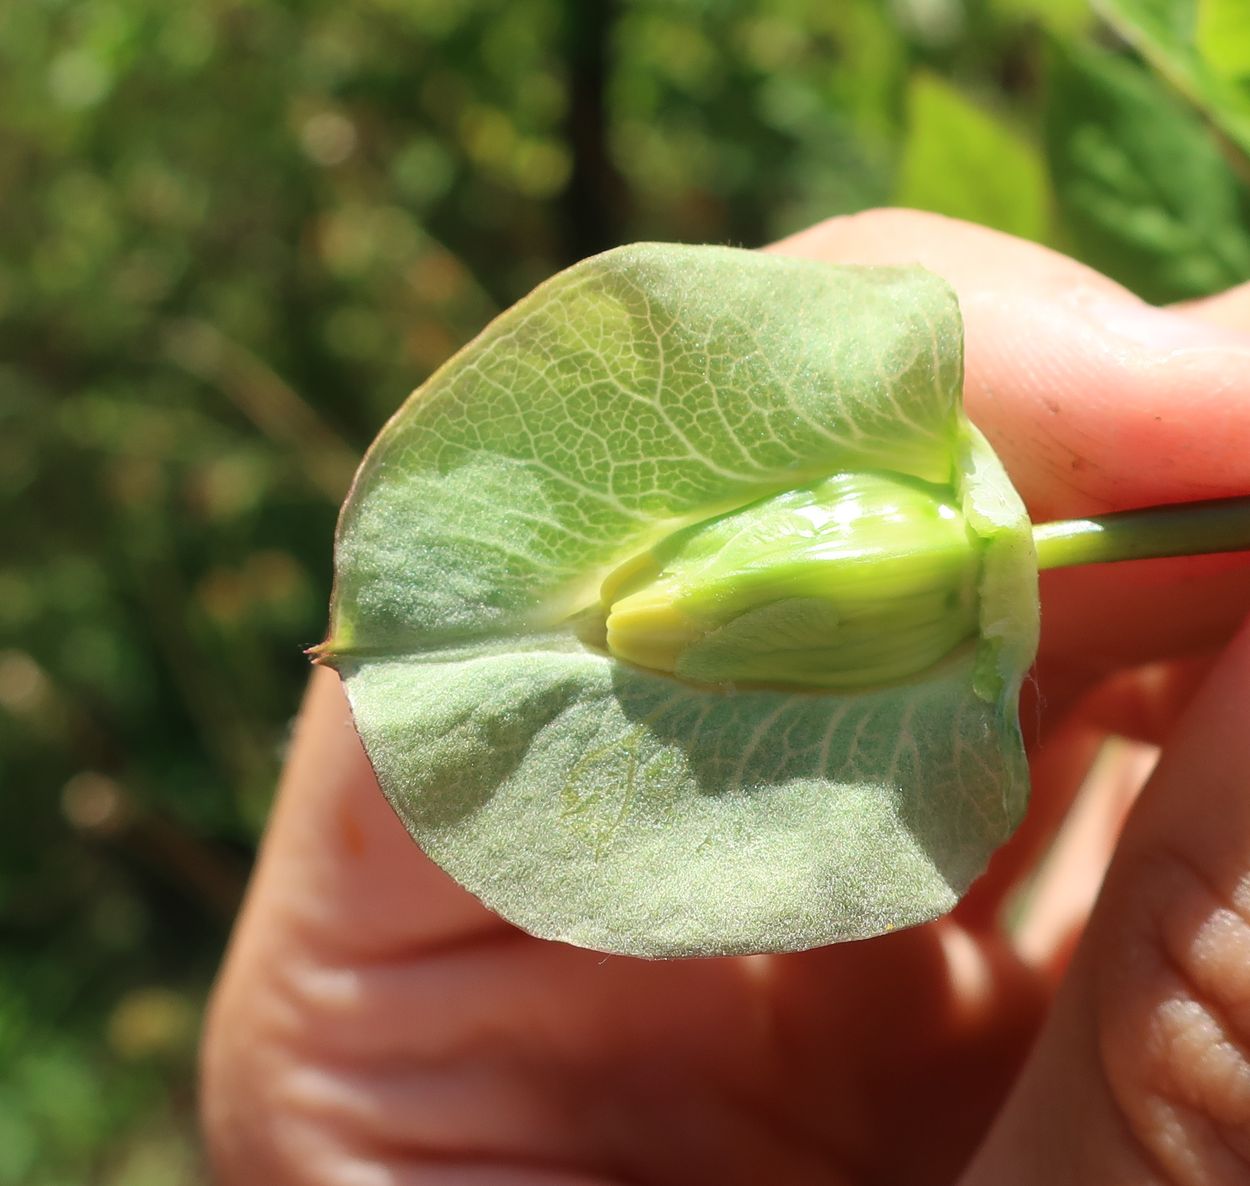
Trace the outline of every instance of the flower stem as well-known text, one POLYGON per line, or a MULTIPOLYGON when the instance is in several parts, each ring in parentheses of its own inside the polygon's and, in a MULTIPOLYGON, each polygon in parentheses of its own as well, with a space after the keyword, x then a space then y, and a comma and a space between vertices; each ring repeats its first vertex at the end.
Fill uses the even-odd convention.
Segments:
POLYGON ((1127 560, 1250 550, 1250 497, 1232 498, 1132 510, 1094 518, 1048 522, 1033 527, 1039 570, 1127 560))

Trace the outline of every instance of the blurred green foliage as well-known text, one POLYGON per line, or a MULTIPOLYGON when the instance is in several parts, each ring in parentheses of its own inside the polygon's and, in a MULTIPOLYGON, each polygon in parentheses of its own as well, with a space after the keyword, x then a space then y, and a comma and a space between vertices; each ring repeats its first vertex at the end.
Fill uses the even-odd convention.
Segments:
POLYGON ((1094 0, 1095 5, 1115 30, 1157 68, 1161 75, 1192 101, 1246 154, 1250 154, 1250 15, 1243 0, 1094 0))
POLYGON ((1149 300, 1201 294, 1232 285, 1250 275, 1250 221, 1245 192, 1197 114, 1176 104, 1159 82, 1138 64, 1076 47, 1055 47, 1050 79, 1053 94, 1047 110, 1046 139, 1055 189, 1073 245, 1088 262, 1120 279, 1149 300))
POLYGON ((0 8, 0 662, 0 1186, 171 1186, 203 1180, 193 1134, 193 1056, 198 1017, 247 874, 313 644, 323 629, 335 511, 360 451, 400 399, 495 312, 552 271, 592 251, 637 238, 756 244, 830 215, 901 199, 1075 249, 1155 300, 1194 296, 1247 274, 1246 190, 1228 142, 1250 145, 1245 26, 1236 0, 1101 0, 1110 28, 1095 25, 1082 0, 459 0, 91 0, 18 0, 0 8), (1130 54, 1131 43, 1200 108, 1198 115, 1130 54))
POLYGON ((923 209, 935 209, 951 216, 988 225, 1026 239, 1045 241, 1050 231, 1049 193, 1045 171, 1035 147, 961 94, 959 90, 932 74, 917 70, 909 83, 906 132, 894 196, 896 204, 923 209))

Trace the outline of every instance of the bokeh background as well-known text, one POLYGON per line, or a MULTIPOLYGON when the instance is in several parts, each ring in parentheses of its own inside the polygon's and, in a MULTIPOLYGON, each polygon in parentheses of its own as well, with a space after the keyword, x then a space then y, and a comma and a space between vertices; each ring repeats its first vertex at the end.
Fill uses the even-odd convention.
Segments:
POLYGON ((204 1181, 194 1130, 194 1053, 199 1017, 249 870, 307 668, 302 652, 324 629, 335 513, 361 450, 403 396, 495 313, 554 270, 615 243, 644 238, 759 244, 821 218, 885 203, 911 204, 984 222, 1079 255, 1156 301, 1199 295, 1250 277, 1244 147, 1250 144, 1250 34, 1243 0, 1105 0, 1100 18, 1081 0, 48 0, 0 0, 0 1186, 187 1186, 204 1181))

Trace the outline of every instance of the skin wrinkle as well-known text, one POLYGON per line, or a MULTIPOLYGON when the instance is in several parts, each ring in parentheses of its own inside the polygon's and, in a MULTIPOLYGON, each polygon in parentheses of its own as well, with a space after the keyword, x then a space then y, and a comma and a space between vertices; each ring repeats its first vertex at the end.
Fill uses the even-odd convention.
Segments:
MULTIPOLYGON (((1138 1186, 1181 1186, 1124 1110, 1110 1080, 1108 1064, 1101 1054, 1100 1020, 1087 1005, 1087 979, 1091 952, 1107 947, 1088 929, 1075 967, 1063 985, 1048 1021, 1049 1034, 1043 1034, 1003 1113, 960 1185, 971 1186, 1106 1186, 1110 1183, 1138 1186)), ((1108 1010, 1114 1018, 1115 997, 1107 990, 1108 1010)), ((1123 961, 1112 959, 1105 963, 1117 968, 1123 961)))
MULTIPOLYGON (((372 968, 361 973, 355 985, 372 1005, 356 1016, 366 1051, 374 1045, 368 1034, 369 1017, 381 1011, 398 1016, 380 1053, 391 1051, 421 1060, 445 1055, 449 1049, 471 1048, 499 1037, 498 1026, 514 1043, 522 1038, 527 1047, 552 1054, 577 1047, 588 1035, 612 1024, 619 1033, 629 1033, 629 1000, 646 985, 644 977, 613 977, 615 985, 600 983, 595 987, 611 995, 580 999, 575 992, 553 993, 548 985, 553 973, 574 984, 589 973, 601 982, 612 974, 590 972, 593 956, 564 958, 567 947, 548 960, 528 947, 510 954, 486 949, 419 958, 420 977, 412 977, 416 961, 372 968), (505 1019, 499 1019, 494 987, 501 975, 507 975, 510 1004, 525 1011, 528 1021, 524 1036, 512 1034, 505 1019), (430 1032, 427 1018, 437 1010, 441 1023, 437 1031, 430 1032)), ((313 1037, 324 1033, 324 1018, 309 1025, 313 1037)), ((691 978, 690 990, 698 993, 697 978, 691 978)), ((517 936, 526 945, 529 937, 517 936)))
POLYGON ((1245 1131, 1250 1105, 1246 1088, 1249 1065, 1244 1046, 1228 1036, 1228 1029, 1218 1009, 1191 988, 1185 969, 1165 955, 1164 966, 1172 978, 1172 993, 1157 1004, 1154 1043, 1147 1049, 1167 1065, 1160 1075, 1167 1080, 1158 1091, 1159 1097, 1215 1128, 1226 1141, 1228 1131, 1245 1131))
POLYGON ((785 1181, 829 1184, 828 1153, 747 1091, 736 1099, 732 1091, 718 1093, 715 1098, 701 1091, 702 1075, 679 1077, 641 1065, 637 1075, 619 1074, 614 1095, 605 1099, 591 1069, 581 1087, 577 1073, 561 1089, 548 1068, 532 1058, 502 1057, 496 1042, 488 1055, 468 1060, 458 1054, 415 1075, 411 1071, 349 1068, 323 1062, 315 1073, 301 1077, 294 1090, 304 1111, 320 1123, 344 1122, 373 1149, 390 1149, 436 1163, 468 1156, 468 1149, 524 1166, 553 1163, 571 1172, 612 1146, 617 1148, 613 1177, 641 1172, 646 1181, 678 1183, 685 1179, 658 1174, 637 1155, 634 1132, 655 1126, 648 1113, 656 1112, 669 1130, 684 1131, 697 1142, 716 1141, 720 1133, 733 1131, 739 1143, 755 1129, 758 1152, 747 1160, 764 1165, 782 1149, 791 1165, 785 1181))
POLYGON ((325 1134, 314 1127, 310 1143, 306 1119, 284 1091, 286 1070, 293 1059, 297 1065, 303 1062, 303 1051, 291 1048, 265 1029, 263 1011, 245 1044, 232 1032, 209 1050, 204 1072, 215 1075, 218 1065, 226 1065, 218 1081, 223 1089, 205 1099, 205 1123, 218 1139, 209 1146, 215 1166, 246 1166, 250 1181, 302 1181, 314 1186, 327 1161, 323 1156, 309 1156, 309 1144, 325 1144, 325 1134), (251 1121, 257 1114, 270 1119, 260 1130, 251 1121))
MULTIPOLYGON (((1229 1132, 1244 1131, 1250 1122, 1250 1060, 1245 1043, 1247 1032, 1236 1025, 1227 1008, 1227 995, 1194 965, 1191 943, 1182 943, 1167 920, 1177 914, 1176 902, 1183 903, 1188 899, 1183 892, 1164 908, 1158 921, 1160 953, 1165 967, 1172 975, 1171 991, 1155 1006, 1159 1027, 1165 1029, 1161 1052, 1173 1091, 1167 1093, 1169 1100, 1208 1121, 1237 1157, 1246 1158, 1243 1150, 1228 1140, 1229 1132)), ((1211 895, 1200 873, 1191 870, 1191 886, 1197 886, 1199 894, 1211 895)))
POLYGON ((457 1158, 475 1150, 479 1156, 513 1160, 522 1165, 538 1160, 584 1171, 595 1149, 575 1100, 550 1091, 541 1074, 498 1048, 472 1059, 457 1053, 446 1060, 418 1067, 342 1065, 326 1059, 296 1067, 288 1077, 287 1089, 297 1110, 319 1124, 340 1126, 370 1147, 403 1149, 412 1157, 457 1158))
POLYGON ((468 1012, 464 1019, 457 1018, 447 1004, 453 1001, 463 1010, 466 1001, 453 995, 455 990, 465 991, 462 976, 452 986, 431 969, 429 988, 413 982, 410 966, 380 967, 359 971, 349 967, 294 970, 285 975, 283 989, 297 1004, 302 1025, 288 1028, 284 1036, 288 1041, 297 1041, 320 1060, 361 1067, 408 1062, 415 1066, 461 1054, 470 1054, 500 1037, 488 1025, 474 1023, 477 1012, 468 1012), (395 1019, 383 1032, 369 1024, 368 1018, 384 1015, 395 1019), (429 1025, 430 1016, 438 1016, 441 1022, 436 1028, 429 1025))
MULTIPOLYGON (((1248 1166, 1243 1152, 1231 1137, 1230 1127, 1212 1119, 1206 1108, 1188 1099, 1182 1090, 1170 1091, 1161 1086, 1147 1097, 1132 1114, 1126 1113, 1126 1122, 1130 1125, 1139 1144, 1150 1151, 1156 1164, 1162 1167, 1169 1182, 1175 1181, 1188 1186, 1209 1186, 1213 1183, 1239 1183, 1245 1180, 1248 1166)), ((1183 1049, 1175 1061, 1179 1063, 1189 1056, 1183 1049)))
MULTIPOLYGON (((636 1181, 622 1176, 586 1172, 561 1160, 512 1152, 496 1157, 480 1150, 421 1148, 409 1140, 361 1139, 355 1130, 345 1140, 333 1115, 306 1114, 292 1129, 293 1165, 316 1175, 315 1179, 300 1178, 310 1186, 404 1186, 454 1186, 478 1182, 482 1186, 637 1186, 636 1181)), ((282 1182, 285 1178, 255 1179, 282 1182)))
MULTIPOLYGON (((1181 966, 1168 956, 1177 946, 1176 927, 1184 925, 1186 905, 1206 917, 1202 897, 1226 904, 1231 897, 1212 886, 1210 867, 1230 864, 1239 871, 1245 868, 1244 844, 1236 848, 1241 819, 1226 819, 1212 836, 1205 827, 1174 839, 1165 814, 1179 808, 1177 799, 1160 798, 1148 787, 1134 833, 1127 842, 1137 856, 1119 868, 1114 902, 1122 902, 1130 921, 1103 939, 1109 946, 1096 969, 1095 993, 1103 1035, 1100 1051, 1110 1091, 1147 1146, 1156 1125, 1148 1114, 1143 1121, 1140 1094, 1144 1084, 1175 1103, 1178 1095, 1197 1122, 1182 1128, 1179 1148, 1154 1148, 1156 1156, 1172 1154, 1176 1173, 1192 1151, 1190 1147, 1203 1136, 1207 1122, 1219 1122, 1207 1091, 1220 1089, 1200 1079, 1187 1090, 1173 1081, 1178 1067, 1201 1077, 1202 1057, 1189 1049, 1175 1066, 1168 1063, 1176 1048, 1153 1049, 1142 1044, 1142 1036, 1169 1022, 1166 1005, 1175 999, 1198 1007, 1198 1016, 1219 1024, 1219 1015, 1196 982, 1183 944, 1181 966), (1141 832, 1155 833, 1155 844, 1142 845, 1141 832), (1164 1066, 1151 1065, 1151 1055, 1164 1059, 1164 1066), (1123 897, 1130 887, 1138 888, 1132 899, 1123 897), (1201 897, 1194 906, 1195 886, 1201 897)), ((1246 1166, 1241 1148, 1220 1134, 1216 1158, 1228 1172, 1214 1182, 1245 1180, 1246 1166)), ((1219 786, 1221 775, 1208 772, 1205 793, 1212 803, 1231 802, 1242 812, 1243 790, 1232 777, 1226 789, 1219 786)), ((1169 766, 1181 759, 1168 749, 1154 783, 1173 777, 1169 766)), ((1209 736, 1190 743, 1208 749, 1221 739, 1209 736)), ((1235 684, 1218 690, 1241 704, 1235 684)), ((1239 873, 1233 885, 1242 886, 1245 874, 1239 873)), ((1236 1124, 1244 1119, 1240 1112, 1229 1118, 1236 1124)), ((1245 742, 1228 745, 1230 755, 1245 742)), ((1204 1184, 1212 1179, 1200 1176, 1191 1179, 1204 1184)), ((1242 1049, 1238 1056, 1244 1067, 1247 1055, 1242 1049)), ((1208 684, 1203 696, 1217 695, 1208 684)))
MULTIPOLYGON (((1147 1140, 1145 1135, 1121 1105, 1121 1101, 1110 1080, 1104 1058, 1095 1058, 1100 1085, 1114 1117, 1111 1135, 1092 1127, 1089 1131, 1096 1139, 1106 1140, 1107 1134, 1120 1142, 1119 1147, 1112 1145, 1110 1150, 1084 1151, 1083 1166, 1088 1186, 1100 1186, 1106 1179, 1089 1172, 1090 1166, 1097 1166, 1099 1161, 1112 1161, 1119 1169, 1125 1162, 1142 1167, 1150 1176, 1142 1186, 1181 1186, 1174 1177, 1167 1163, 1160 1155, 1156 1144, 1147 1140)), ((1141 1170, 1121 1175, 1124 1179, 1135 1183, 1142 1180, 1141 1170)))
MULTIPOLYGON (((352 1158, 355 1164, 372 1170, 381 1164, 402 1166, 394 1175, 383 1178, 361 1178, 358 1186, 419 1186, 643 1186, 637 1179, 571 1171, 537 1161, 532 1165, 519 1164, 508 1159, 491 1159, 466 1155, 408 1157, 403 1149, 378 1146, 367 1160, 352 1158)), ((326 1179, 327 1186, 357 1186, 356 1179, 333 1177, 326 1179)))
MULTIPOLYGON (((583 1132, 584 1124, 568 1130, 557 1118, 576 1114, 577 1100, 595 1100, 595 1090, 563 1092, 545 1124, 535 1115, 526 1116, 523 1104, 544 1099, 552 1068, 545 1065, 553 1052, 542 1034, 531 1035, 533 1049, 518 1061, 506 1060, 514 1069, 529 1063, 536 1089, 519 1085, 488 1107, 481 1102, 513 1076, 498 1063, 501 1036, 507 1046, 507 1034, 479 1033, 471 1044, 446 1046, 447 1030, 439 1028, 439 1052, 388 1051, 379 1066, 374 1053, 366 1050, 363 1065, 355 1049, 344 1063, 318 1045, 325 1032, 323 1015, 312 1014, 307 1034, 289 1033, 271 1042, 280 1062, 297 1067, 294 1075, 277 1070, 267 1075, 271 1095, 279 1097, 296 1116, 311 1117, 319 1129, 345 1127, 355 1140, 364 1139, 371 1150, 400 1149, 407 1159, 432 1157, 437 1162, 460 1157, 458 1147, 483 1149, 484 1137, 499 1142, 495 1155, 522 1164, 545 1164, 551 1157, 526 1143, 535 1134, 544 1132, 554 1148, 568 1148, 568 1141, 555 1139, 556 1132, 583 1132), (474 1108, 460 1109, 460 1115, 477 1117, 488 1126, 479 1133, 449 1131, 448 1120, 455 1112, 455 1083, 469 1065, 487 1058, 478 1085, 464 1097, 476 1101, 474 1108), (442 1121, 436 1115, 423 1122, 428 1134, 414 1141, 403 1136, 412 1133, 412 1117, 424 1114, 421 1104, 411 1099, 418 1075, 428 1079, 427 1100, 437 1108, 453 1107, 442 1121), (371 1118, 389 1117, 400 1122, 400 1131, 374 1130, 371 1118), (500 1133, 495 1119, 509 1115, 516 1125, 511 1137, 500 1133), (363 1112, 352 1101, 361 1101, 367 1110, 363 1112), (343 1090, 354 1082, 356 1090, 343 1090)), ((742 1122, 765 1114, 744 1104, 731 1108, 744 1114, 735 1120, 693 1126, 714 1133, 731 1127, 741 1135, 742 1122)), ((644 1099, 651 1092, 652 1073, 647 1069, 638 1082, 644 1099)), ((445 1015, 448 1001, 459 999, 454 992, 434 991, 433 1000, 441 999, 445 1015)), ((464 979, 471 984, 490 980, 475 969, 466 969, 464 979)), ((357 1016, 363 1030, 369 1030, 374 1011, 366 1009, 357 1016)), ((821 1182, 826 1179, 805 1174, 787 1180, 821 1182)), ((419 1000, 406 1002, 415 1014, 426 1013, 419 1000)), ((560 1018, 555 1017, 552 1033, 561 1033, 560 1018)), ((695 1084, 710 1078, 701 1072, 694 1075, 695 1084)), ((780 1118, 773 1118, 768 1127, 781 1125, 780 1118)), ((818 1160, 824 1166, 828 1156, 822 1152, 818 1160)), ((622 1109, 635 1110, 627 1099, 622 1109)), ((802 1157, 796 1146, 790 1156, 802 1157)))
POLYGON ((1171 858, 1176 868, 1183 870, 1190 884, 1167 899, 1158 926, 1164 950, 1187 982, 1202 999, 1210 1000, 1212 1009, 1226 1021, 1225 1025, 1243 1041, 1250 1041, 1250 914, 1236 901, 1236 894, 1221 893, 1209 873, 1180 853, 1171 858), (1220 919, 1219 933, 1213 933, 1208 924, 1220 919))

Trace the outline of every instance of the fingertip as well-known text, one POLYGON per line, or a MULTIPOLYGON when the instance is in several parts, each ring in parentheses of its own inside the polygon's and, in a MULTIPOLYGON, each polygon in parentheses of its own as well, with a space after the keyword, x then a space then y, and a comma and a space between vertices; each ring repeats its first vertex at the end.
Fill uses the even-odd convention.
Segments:
POLYGON ((1199 299, 1172 305, 1172 310, 1189 318, 1244 334, 1250 334, 1250 282, 1246 282, 1220 293, 1199 299))
POLYGON ((962 295, 987 287, 1031 289, 1081 286, 1136 301, 1127 290, 1091 268, 1048 247, 994 229, 936 213, 901 207, 883 207, 832 217, 796 233, 766 248, 770 252, 842 263, 878 265, 920 265, 947 279, 962 295))

